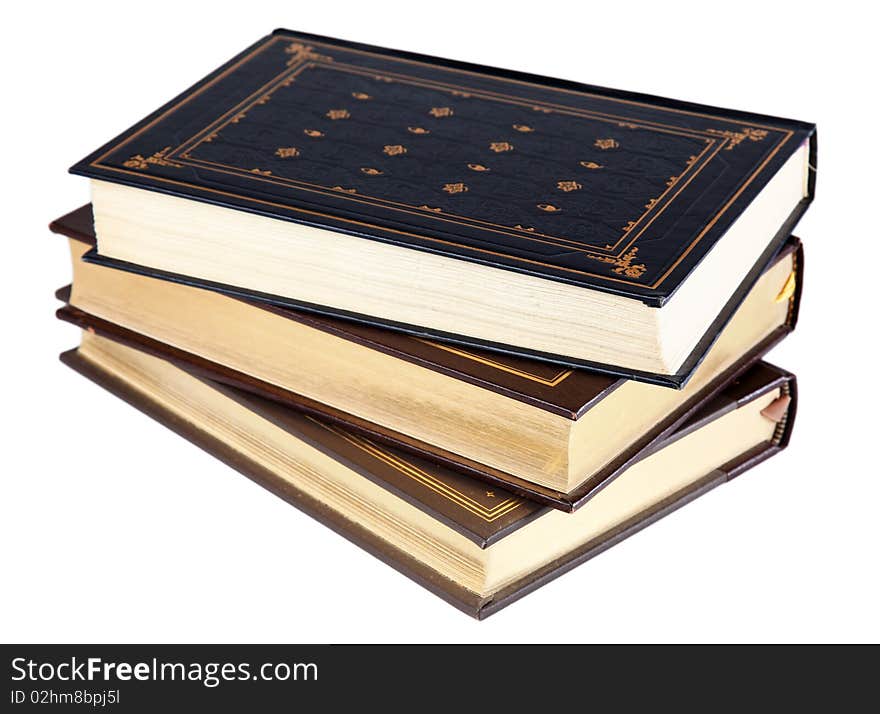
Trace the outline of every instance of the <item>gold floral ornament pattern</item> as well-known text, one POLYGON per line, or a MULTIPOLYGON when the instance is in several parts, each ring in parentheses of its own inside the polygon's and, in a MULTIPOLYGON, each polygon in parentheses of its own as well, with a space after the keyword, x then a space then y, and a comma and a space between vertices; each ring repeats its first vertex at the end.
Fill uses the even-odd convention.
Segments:
POLYGON ((582 161, 578 163, 583 167, 592 170, 596 170, 601 169, 604 167, 596 162, 590 161, 582 161))
POLYGON ((438 207, 432 207, 423 204, 419 206, 419 208, 425 210, 434 212, 438 213, 442 212, 442 209, 438 207))
POLYGON ((491 170, 482 164, 470 163, 466 165, 470 170, 478 172, 486 172, 491 170))
POLYGON ((537 204, 538 208, 543 211, 552 213, 561 211, 562 209, 552 204, 541 203, 543 204, 537 204))
POLYGON ((418 135, 425 135, 430 133, 430 130, 420 127, 408 127, 408 132, 418 135))
POLYGON ((381 170, 375 168, 367 167, 363 167, 360 169, 364 174, 374 176, 384 174, 381 170))
POLYGON ((257 168, 254 168, 249 171, 254 174, 268 176, 272 175, 272 172, 269 170, 265 170, 257 168))
POLYGON ((615 149, 619 147, 619 143, 615 139, 611 138, 597 138, 595 142, 594 141, 594 146, 602 150, 606 150, 615 149))
POLYGON ((361 92, 353 92, 351 96, 356 99, 362 101, 366 101, 372 99, 371 95, 361 92))
POLYGON ((402 145, 386 145, 383 149, 383 153, 390 156, 394 156, 401 155, 407 153, 407 149, 402 145))
POLYGON ((356 189, 352 188, 345 188, 341 186, 337 185, 333 186, 331 190, 352 194, 356 194, 356 189))
POLYGON ((708 133, 729 139, 729 142, 724 150, 731 150, 747 139, 756 142, 761 141, 767 137, 768 133, 767 130, 744 127, 738 132, 727 130, 707 129, 708 133))
POLYGON ((569 192, 579 190, 583 187, 581 184, 575 181, 571 180, 565 180, 557 182, 557 188, 562 191, 569 192))
POLYGON ((324 133, 318 130, 312 129, 304 129, 303 132, 306 135, 313 138, 319 138, 324 136, 324 133))
POLYGON ((598 261, 615 266, 613 272, 617 274, 622 274, 628 277, 636 279, 640 278, 646 270, 646 266, 641 263, 635 264, 634 261, 636 259, 638 248, 634 247, 622 256, 618 258, 601 256, 591 256, 598 261))
POLYGON ((300 151, 295 147, 280 147, 276 150, 275 155, 281 158, 292 158, 296 157, 300 155, 300 151))
POLYGON ((449 183, 445 184, 442 190, 450 194, 456 194, 466 192, 468 191, 468 187, 463 183, 459 182, 460 183, 449 183))
POLYGON ((520 224, 513 226, 517 229, 530 232, 534 232, 536 228, 532 227, 527 227, 520 224))
POLYGON ((171 147, 169 146, 161 150, 146 158, 139 154, 134 155, 122 164, 128 168, 132 168, 142 170, 147 170, 151 165, 178 168, 182 168, 181 164, 169 160, 165 157, 171 151, 171 147))
POLYGON ((350 118, 350 113, 345 109, 329 109, 325 115, 328 118, 332 120, 342 120, 350 118))
POLYGON ((429 114, 436 118, 443 118, 453 116, 454 113, 452 108, 448 107, 435 107, 430 109, 429 114))
POLYGON ((298 62, 308 60, 312 61, 333 62, 333 58, 329 56, 317 53, 312 46, 301 44, 303 43, 293 42, 285 48, 285 52, 291 56, 287 63, 288 67, 298 62))
POLYGON ((490 150, 496 153, 500 153, 507 152, 514 150, 514 146, 508 142, 492 142, 489 146, 490 150))
POLYGON ((528 133, 535 132, 533 128, 527 125, 521 124, 515 124, 511 126, 515 130, 522 133, 528 133))

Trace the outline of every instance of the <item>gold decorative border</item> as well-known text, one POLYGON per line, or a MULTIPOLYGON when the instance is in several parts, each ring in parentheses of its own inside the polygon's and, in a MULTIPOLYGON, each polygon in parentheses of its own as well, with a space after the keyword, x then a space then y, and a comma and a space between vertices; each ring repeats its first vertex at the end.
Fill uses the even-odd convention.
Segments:
POLYGON ((446 498, 451 502, 485 521, 490 523, 508 514, 523 504, 523 500, 515 497, 505 498, 491 508, 487 507, 414 465, 395 456, 368 440, 346 432, 335 426, 323 423, 311 417, 307 417, 310 421, 341 438, 361 450, 436 493, 446 498))
MULTIPOLYGON (((576 275, 599 278, 605 281, 650 289, 658 288, 679 264, 684 260, 784 146, 794 135, 794 131, 766 125, 752 124, 754 128, 774 131, 783 134, 781 140, 770 150, 765 158, 671 265, 649 286, 635 280, 561 266, 471 246, 467 246, 409 231, 385 227, 370 223, 263 199, 258 199, 161 176, 150 176, 154 181, 254 203, 282 210, 374 230, 468 250, 576 275)), ((90 163, 91 167, 132 176, 143 177, 138 172, 103 163, 105 159, 163 120, 178 109, 215 85, 246 63, 278 42, 292 42, 293 36, 273 35, 176 104, 163 111, 139 129, 105 151, 90 163)), ((657 106, 646 102, 610 97, 580 90, 572 90, 490 75, 491 79, 563 94, 594 97, 606 101, 625 105, 645 107, 670 113, 705 118, 730 124, 729 119, 701 112, 657 106)), ((311 44, 352 53, 437 69, 437 65, 422 61, 391 57, 387 55, 317 42, 311 44)), ((444 71, 485 78, 486 75, 473 71, 441 66, 444 71)), ((725 137, 720 141, 719 148, 724 146, 729 139, 725 137)))

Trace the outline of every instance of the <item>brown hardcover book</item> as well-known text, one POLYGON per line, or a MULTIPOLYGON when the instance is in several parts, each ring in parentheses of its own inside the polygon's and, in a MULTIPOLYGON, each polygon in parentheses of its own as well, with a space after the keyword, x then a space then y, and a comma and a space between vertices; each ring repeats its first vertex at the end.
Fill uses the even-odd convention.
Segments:
POLYGON ((472 616, 485 617, 785 447, 792 431, 796 401, 795 377, 766 363, 758 363, 699 409, 674 433, 657 443, 613 483, 576 513, 567 515, 359 435, 335 424, 284 407, 275 402, 204 378, 157 357, 85 331, 80 349, 62 354, 62 361, 333 529, 472 616))
POLYGON ((58 317, 194 369, 209 377, 338 422, 400 448, 431 458, 491 483, 566 510, 576 509, 633 460, 638 453, 686 419, 698 403, 717 391, 794 328, 797 316, 803 269, 802 247, 795 238, 773 259, 685 388, 680 391, 519 358, 460 348, 342 320, 250 302, 199 289, 83 262, 79 258, 94 242, 91 211, 87 205, 52 223, 52 230, 69 237, 74 261, 74 278, 69 307, 60 309, 58 317))

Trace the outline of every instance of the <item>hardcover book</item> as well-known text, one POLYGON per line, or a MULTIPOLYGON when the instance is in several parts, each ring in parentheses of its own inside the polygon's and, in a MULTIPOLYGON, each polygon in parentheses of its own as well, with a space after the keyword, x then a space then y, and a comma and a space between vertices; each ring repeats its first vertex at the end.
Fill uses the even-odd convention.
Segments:
POLYGON ((73 289, 62 297, 72 305, 59 311, 59 318, 145 350, 207 376, 325 418, 518 493, 568 511, 583 504, 652 443, 671 431, 703 400, 720 389, 794 327, 804 266, 800 244, 794 239, 774 258, 718 339, 689 384, 679 391, 524 359, 444 344, 341 320, 235 299, 216 293, 81 262, 80 257, 95 242, 88 205, 52 223, 52 229, 70 238, 74 270, 73 289))
POLYGON ((793 426, 796 392, 793 375, 761 362, 702 409, 576 514, 560 513, 354 434, 331 423, 297 413, 256 396, 200 378, 159 358, 85 331, 80 348, 61 355, 65 363, 127 401, 475 617, 485 617, 717 485, 727 481, 786 446, 793 426))
POLYGON ((71 171, 91 178, 98 244, 88 260, 257 300, 377 324, 425 338, 507 352, 676 387, 682 387, 812 198, 815 178, 815 131, 811 124, 669 100, 280 30, 264 38, 73 167, 71 171))

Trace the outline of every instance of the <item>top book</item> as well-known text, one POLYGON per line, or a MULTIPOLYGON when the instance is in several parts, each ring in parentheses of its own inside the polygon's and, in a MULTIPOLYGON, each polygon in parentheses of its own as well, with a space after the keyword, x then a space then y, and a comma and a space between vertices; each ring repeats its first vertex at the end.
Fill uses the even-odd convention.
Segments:
POLYGON ((70 169, 91 178, 98 247, 89 260, 251 298, 364 321, 398 330, 681 387, 812 198, 815 175, 815 127, 811 124, 719 109, 280 30, 255 44, 70 169))

